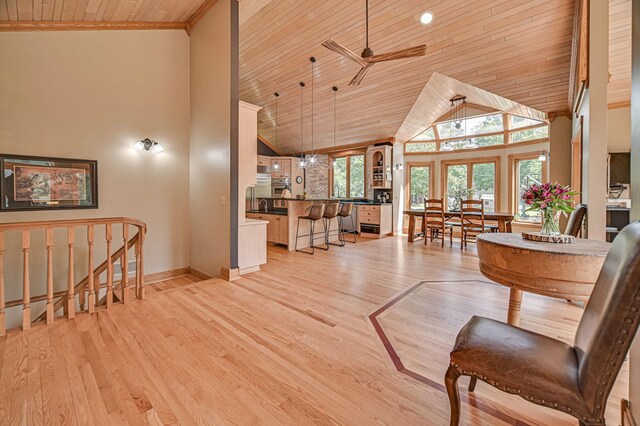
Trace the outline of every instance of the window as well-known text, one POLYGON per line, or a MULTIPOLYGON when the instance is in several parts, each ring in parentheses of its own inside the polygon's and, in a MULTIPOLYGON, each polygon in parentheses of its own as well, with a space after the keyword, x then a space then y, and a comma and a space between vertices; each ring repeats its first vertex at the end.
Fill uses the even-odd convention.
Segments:
POLYGON ((545 139, 549 137, 549 128, 546 124, 544 126, 526 129, 527 130, 516 131, 511 133, 511 142, 514 143, 528 141, 532 140, 545 139))
POLYGON ((442 162, 444 175, 443 191, 446 195, 449 209, 454 209, 458 208, 457 199, 470 197, 474 199, 483 200, 485 211, 490 212, 498 211, 499 205, 499 200, 498 196, 499 192, 498 184, 499 180, 499 158, 493 157, 494 158, 480 159, 462 162, 442 162), (470 189, 472 194, 467 194, 470 189))
POLYGON ((407 163, 406 168, 406 204, 408 209, 416 209, 424 207, 424 199, 429 198, 434 196, 433 189, 433 181, 432 177, 433 163, 429 162, 430 163, 407 163))
POLYGON ((516 216, 516 220, 520 222, 541 224, 541 216, 539 211, 531 211, 525 212, 527 207, 522 200, 521 196, 525 190, 535 183, 540 184, 547 180, 547 168, 545 162, 539 160, 540 152, 509 156, 511 159, 511 168, 512 174, 510 182, 511 206, 512 213, 516 216))
POLYGON ((341 157, 335 159, 333 172, 333 185, 332 192, 334 196, 339 197, 347 197, 347 157, 341 157))
POLYGON ((365 190, 365 176, 364 159, 364 155, 349 156, 350 166, 350 172, 349 176, 350 184, 350 190, 349 197, 354 198, 363 198, 365 190))
POLYGON ((409 142, 405 144, 405 152, 435 152, 437 147, 436 142, 419 142, 417 143, 409 142))
POLYGON ((412 139, 414 141, 432 141, 436 140, 435 134, 433 128, 434 127, 430 127, 424 131, 417 136, 412 139))
POLYGON ((465 136, 465 129, 467 136, 498 132, 502 132, 504 129, 502 114, 503 113, 471 117, 461 121, 448 121, 436 124, 438 133, 442 139, 461 137, 465 136))
POLYGON ((524 127, 527 127, 546 124, 544 122, 527 118, 522 117, 513 115, 511 115, 510 129, 516 129, 524 127))
MULTIPOLYGON (((434 125, 426 129, 404 145, 404 154, 415 155, 422 153, 430 153, 487 148, 507 144, 533 141, 542 142, 549 139, 549 124, 543 121, 509 114, 501 112, 472 116, 459 121, 449 120, 446 115, 442 120, 437 120, 434 125)), ((476 105, 477 109, 484 108, 476 105)))
POLYGON ((364 154, 357 155, 348 155, 334 158, 335 162, 331 177, 331 193, 334 197, 347 198, 361 198, 365 197, 365 173, 364 154))

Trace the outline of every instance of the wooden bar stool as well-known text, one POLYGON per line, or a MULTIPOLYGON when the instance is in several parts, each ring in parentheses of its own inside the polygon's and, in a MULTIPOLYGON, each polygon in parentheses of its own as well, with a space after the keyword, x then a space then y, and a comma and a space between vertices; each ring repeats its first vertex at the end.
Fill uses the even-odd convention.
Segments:
POLYGON ((341 245, 344 246, 346 242, 357 243, 357 230, 355 229, 355 225, 352 213, 354 204, 350 202, 351 203, 343 203, 341 208, 338 214, 338 219, 340 231, 341 239, 341 245), (353 231, 344 232, 343 221, 348 217, 350 218, 353 231), (353 241, 347 241, 344 234, 352 234, 354 238, 353 241))
MULTIPOLYGON (((295 251, 302 252, 310 254, 314 254, 316 246, 314 245, 315 231, 315 223, 320 220, 323 220, 326 206, 325 204, 314 204, 310 209, 308 214, 303 216, 299 216, 297 225, 295 247, 295 251), (309 237, 311 251, 306 251, 303 249, 298 249, 298 242, 299 238, 305 237, 309 237), (300 235, 299 232, 300 220, 306 220, 310 221, 310 232, 307 234, 300 235)), ((320 234, 326 237, 326 226, 320 234)), ((327 247, 317 247, 328 251, 328 244, 327 247)), ((323 225, 324 227, 324 220, 323 225)))
POLYGON ((340 225, 338 215, 341 209, 341 206, 339 202, 332 202, 327 205, 323 216, 324 220, 325 232, 325 243, 329 248, 329 245, 344 246, 344 245, 339 236, 340 243, 330 243, 329 239, 331 235, 331 220, 335 218, 338 225, 338 235, 340 235, 340 225))

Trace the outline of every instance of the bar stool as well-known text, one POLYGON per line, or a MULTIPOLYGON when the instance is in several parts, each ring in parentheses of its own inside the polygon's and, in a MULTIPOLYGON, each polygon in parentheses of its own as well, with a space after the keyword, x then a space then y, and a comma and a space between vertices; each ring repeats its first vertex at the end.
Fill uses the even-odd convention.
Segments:
POLYGON ((357 239, 357 230, 355 229, 355 225, 352 213, 354 204, 352 203, 344 203, 341 208, 338 214, 338 218, 341 236, 341 245, 344 246, 346 242, 356 243, 357 239), (353 230, 345 233, 343 223, 345 218, 350 217, 353 230), (351 234, 355 237, 353 241, 347 241, 344 234, 351 234))
MULTIPOLYGON (((295 247, 295 251, 302 252, 310 254, 314 254, 315 250, 314 240, 315 234, 315 223, 320 220, 322 220, 325 212, 326 204, 316 204, 311 206, 308 214, 304 216, 299 216, 297 225, 295 247), (307 251, 297 248, 299 238, 305 237, 309 235, 309 239, 311 251, 307 251), (300 220, 306 220, 310 221, 310 230, 309 234, 300 235, 299 232, 300 220)), ((326 237, 326 226, 320 234, 326 237)), ((328 251, 328 244, 327 247, 317 247, 328 251)), ((324 227, 324 220, 323 225, 324 227)))
POLYGON ((333 245, 342 247, 344 245, 341 240, 340 235, 339 221, 337 218, 341 207, 339 202, 332 202, 327 205, 323 216, 324 220, 325 232, 325 243, 329 248, 329 245, 333 245), (339 244, 329 242, 329 238, 331 235, 331 220, 335 218, 338 226, 339 244))

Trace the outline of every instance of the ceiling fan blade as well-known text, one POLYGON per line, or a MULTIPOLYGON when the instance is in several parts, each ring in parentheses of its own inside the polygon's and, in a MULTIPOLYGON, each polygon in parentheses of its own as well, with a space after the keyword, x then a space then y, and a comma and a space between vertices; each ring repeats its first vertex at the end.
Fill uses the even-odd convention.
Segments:
POLYGON ((414 47, 410 48, 392 52, 385 53, 365 58, 364 57, 364 61, 371 64, 379 62, 389 61, 393 60, 410 58, 414 57, 423 56, 426 54, 427 45, 421 45, 414 47))
POLYGON ((328 39, 321 44, 328 49, 333 51, 355 62, 364 68, 365 64, 363 58, 356 54, 337 42, 332 39, 328 39))
POLYGON ((372 62, 371 64, 367 64, 361 68, 361 69, 351 81, 348 86, 358 86, 361 82, 369 70, 373 65, 372 62))

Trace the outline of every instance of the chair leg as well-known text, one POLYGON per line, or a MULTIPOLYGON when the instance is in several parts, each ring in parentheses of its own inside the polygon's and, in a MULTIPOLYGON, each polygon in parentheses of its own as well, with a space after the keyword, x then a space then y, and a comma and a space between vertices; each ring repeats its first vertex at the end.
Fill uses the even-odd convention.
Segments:
POLYGON ((311 254, 313 255, 315 251, 314 243, 315 225, 315 221, 311 221, 310 226, 310 242, 311 254))
POLYGON ((452 247, 453 241, 453 229, 450 229, 449 236, 450 234, 450 247, 452 247))
POLYGON ((468 391, 470 392, 474 392, 477 383, 477 379, 476 377, 472 377, 470 380, 468 391))
POLYGON ((457 382, 460 376, 460 375, 456 370, 451 367, 449 367, 446 373, 445 378, 445 382, 448 395, 450 403, 450 426, 458 426, 460 419, 460 400, 458 387, 457 382))
POLYGON ((442 239, 441 246, 443 248, 444 248, 444 244, 446 232, 445 228, 443 226, 442 230, 441 241, 442 239))

